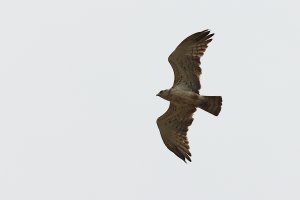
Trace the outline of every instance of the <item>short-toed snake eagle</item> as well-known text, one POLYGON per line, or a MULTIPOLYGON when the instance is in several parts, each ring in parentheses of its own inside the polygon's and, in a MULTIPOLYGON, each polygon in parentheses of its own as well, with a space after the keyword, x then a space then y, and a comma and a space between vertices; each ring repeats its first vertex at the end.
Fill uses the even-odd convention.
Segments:
POLYGON ((214 34, 211 34, 209 30, 203 30, 205 31, 195 33, 183 40, 171 54, 168 59, 173 69, 175 78, 172 88, 161 91, 156 95, 166 100, 170 101, 170 105, 167 111, 157 119, 157 124, 161 134, 164 143, 167 147, 170 150, 185 162, 185 159, 191 161, 191 154, 189 150, 189 144, 187 136, 188 127, 193 123, 193 114, 196 110, 196 108, 200 108, 216 116, 220 113, 222 104, 222 96, 205 96, 198 94, 201 87, 199 78, 201 73, 200 63, 200 59, 203 55, 214 34))

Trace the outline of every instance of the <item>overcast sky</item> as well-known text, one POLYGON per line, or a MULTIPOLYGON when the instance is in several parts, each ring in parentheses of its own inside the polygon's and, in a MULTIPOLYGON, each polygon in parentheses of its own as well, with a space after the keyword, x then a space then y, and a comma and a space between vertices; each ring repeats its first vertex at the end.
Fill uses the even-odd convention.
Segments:
POLYGON ((287 199, 300 200, 300 133, 299 122, 300 24, 299 2, 290 0, 217 1, 205 0, 197 1, 159 0, 145 1, 132 0, 122 1, 76 1, 66 0, 36 1, 32 0, 24 1, 0 1, 0 199, 7 200, 99 200, 115 200, 119 199, 138 200, 168 199, 239 200, 287 199), (167 110, 169 102, 155 96, 160 90, 170 88, 173 82, 173 72, 167 60, 168 56, 186 36, 209 28, 215 35, 202 60, 201 95, 223 95, 223 108, 218 118, 198 109, 194 116, 195 120, 188 133, 193 162, 185 164, 163 145, 155 120, 167 110))

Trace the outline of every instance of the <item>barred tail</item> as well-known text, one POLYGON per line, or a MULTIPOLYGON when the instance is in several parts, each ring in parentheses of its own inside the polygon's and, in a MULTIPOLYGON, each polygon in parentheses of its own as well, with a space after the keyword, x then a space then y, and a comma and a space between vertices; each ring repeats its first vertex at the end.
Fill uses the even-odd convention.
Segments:
POLYGON ((200 108, 216 116, 218 116, 221 110, 222 102, 222 97, 220 96, 200 96, 204 98, 205 102, 200 104, 199 107, 200 108))

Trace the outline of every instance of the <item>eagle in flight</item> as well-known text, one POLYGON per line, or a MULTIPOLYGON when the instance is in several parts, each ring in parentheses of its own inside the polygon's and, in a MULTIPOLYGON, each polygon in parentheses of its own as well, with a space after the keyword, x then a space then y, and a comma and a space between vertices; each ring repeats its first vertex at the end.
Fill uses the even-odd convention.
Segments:
POLYGON ((200 108, 216 116, 220 113, 222 104, 222 96, 205 96, 198 94, 201 87, 199 78, 201 73, 200 60, 212 39, 213 34, 208 30, 203 30, 205 31, 195 33, 183 40, 171 54, 168 58, 168 60, 172 67, 175 75, 173 86, 169 89, 161 91, 156 95, 170 102, 168 110, 161 116, 157 120, 157 124, 163 141, 167 148, 186 163, 186 159, 191 162, 191 154, 189 150, 189 143, 187 137, 188 127, 193 123, 193 114, 196 110, 196 108, 200 108))

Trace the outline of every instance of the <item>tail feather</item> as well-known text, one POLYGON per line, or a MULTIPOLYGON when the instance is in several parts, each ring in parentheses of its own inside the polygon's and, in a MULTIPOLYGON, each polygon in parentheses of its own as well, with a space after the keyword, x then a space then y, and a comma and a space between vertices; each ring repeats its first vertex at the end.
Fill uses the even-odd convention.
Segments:
POLYGON ((222 97, 220 96, 200 96, 204 98, 205 102, 200 104, 199 107, 200 108, 216 116, 218 116, 221 110, 222 102, 222 97))

